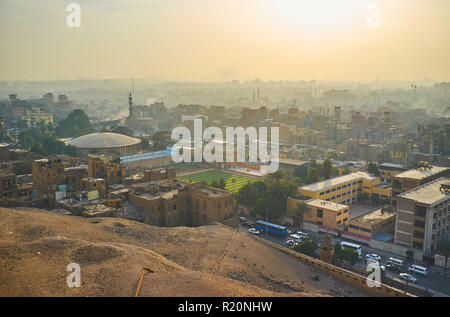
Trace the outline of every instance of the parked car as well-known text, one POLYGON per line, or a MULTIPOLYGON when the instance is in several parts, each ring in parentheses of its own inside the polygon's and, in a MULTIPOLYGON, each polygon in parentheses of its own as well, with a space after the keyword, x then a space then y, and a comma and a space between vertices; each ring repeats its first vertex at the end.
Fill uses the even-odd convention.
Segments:
POLYGON ((424 276, 427 276, 428 274, 428 270, 427 268, 422 266, 412 264, 408 269, 409 272, 415 272, 424 276))
POLYGON ((400 273, 399 275, 402 280, 408 281, 413 283, 417 282, 417 278, 416 278, 410 274, 408 273, 400 273))
POLYGON ((254 228, 250 228, 249 231, 249 233, 253 234, 258 235, 261 233, 260 231, 254 228))
POLYGON ((378 261, 382 260, 381 259, 381 257, 376 254, 366 254, 366 260, 370 259, 378 261))
POLYGON ((247 218, 243 217, 239 217, 240 224, 241 223, 243 223, 247 221, 247 218))
POLYGON ((398 272, 400 271, 398 267, 398 266, 391 264, 387 264, 386 266, 386 270, 387 269, 394 272, 398 272))
POLYGON ((297 242, 293 239, 287 239, 286 244, 287 246, 292 247, 298 245, 299 242, 297 242))
POLYGON ((297 231, 296 234, 302 236, 304 238, 309 237, 309 234, 301 231, 297 231))
POLYGON ((288 239, 294 240, 296 242, 300 242, 302 241, 304 237, 301 236, 297 234, 292 234, 288 236, 288 239))

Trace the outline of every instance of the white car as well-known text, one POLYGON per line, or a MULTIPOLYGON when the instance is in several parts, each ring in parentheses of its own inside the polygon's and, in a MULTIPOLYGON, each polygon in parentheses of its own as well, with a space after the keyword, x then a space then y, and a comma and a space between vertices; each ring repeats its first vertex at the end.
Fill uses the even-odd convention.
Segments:
POLYGON ((410 274, 408 273, 400 273, 399 275, 402 280, 408 280, 410 282, 415 283, 417 280, 417 278, 416 278, 410 274))
POLYGON ((260 231, 254 228, 250 228, 249 231, 249 233, 257 235, 261 233, 260 231))
POLYGON ((375 261, 380 261, 381 259, 381 257, 376 254, 366 254, 366 260, 368 259, 377 260, 375 261))

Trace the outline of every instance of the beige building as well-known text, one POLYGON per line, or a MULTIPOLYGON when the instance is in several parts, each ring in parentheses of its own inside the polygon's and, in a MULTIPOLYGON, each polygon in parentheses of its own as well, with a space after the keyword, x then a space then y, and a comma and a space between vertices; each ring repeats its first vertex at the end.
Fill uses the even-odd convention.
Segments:
POLYGON ((450 178, 440 178, 403 193, 397 196, 397 215, 395 227, 395 243, 403 245, 423 251, 424 255, 431 255, 436 249, 437 242, 442 239, 448 239, 450 236, 450 178))
MULTIPOLYGON (((318 225, 323 226, 330 228, 337 229, 344 229, 347 227, 349 219, 349 207, 345 205, 339 204, 318 199, 312 200, 306 202, 310 210, 304 214, 304 221, 308 221, 318 225)), ((292 198, 288 198, 287 205, 288 211, 294 210, 297 206, 300 201, 296 199, 292 198)))
POLYGON ((395 225, 395 212, 386 210, 382 207, 374 210, 368 213, 350 220, 348 228, 348 232, 352 233, 369 238, 373 237, 380 233, 386 233, 393 234, 395 225))
POLYGON ((24 115, 21 119, 27 122, 29 126, 34 126, 40 123, 42 123, 46 125, 54 123, 53 122, 53 116, 39 108, 32 108, 32 110, 27 110, 24 115))

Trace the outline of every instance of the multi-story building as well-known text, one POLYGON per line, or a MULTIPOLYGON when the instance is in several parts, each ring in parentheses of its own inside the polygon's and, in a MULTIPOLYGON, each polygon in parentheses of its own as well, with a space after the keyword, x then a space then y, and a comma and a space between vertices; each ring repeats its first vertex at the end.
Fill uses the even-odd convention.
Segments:
POLYGON ((303 197, 307 197, 311 199, 319 199, 348 205, 357 202, 357 198, 358 194, 365 193, 369 195, 376 194, 388 201, 392 196, 392 189, 388 186, 382 184, 379 177, 376 177, 368 173, 360 171, 319 182, 300 187, 298 190, 298 194, 303 197))
POLYGON ((438 241, 442 239, 448 239, 450 235, 450 178, 442 177, 405 192, 397 196, 397 214, 395 226, 395 243, 421 250, 427 257, 435 251, 438 241))
POLYGON ((16 176, 15 174, 6 172, 0 171, 0 199, 9 199, 16 198, 18 194, 18 190, 17 185, 16 176))
POLYGON ((145 222, 152 225, 163 226, 198 225, 203 225, 230 218, 234 215, 234 204, 233 193, 223 190, 206 186, 203 182, 192 184, 181 182, 164 182, 160 181, 135 184, 130 186, 129 202, 147 211, 145 222))
POLYGON ((102 155, 97 156, 93 155, 89 155, 88 160, 88 177, 97 178, 101 178, 105 179, 106 186, 122 183, 126 177, 126 169, 124 165, 119 163, 112 162, 112 158, 102 155))
POLYGON ((387 163, 383 163, 378 165, 378 168, 380 172, 381 181, 384 182, 388 183, 392 182, 394 176, 407 170, 403 165, 399 164, 387 163))
POLYGON ((423 167, 409 170, 398 174, 394 176, 392 184, 393 204, 395 204, 395 197, 400 194, 427 183, 431 181, 440 177, 446 177, 450 176, 450 168, 446 167, 442 167, 427 165, 423 167))
POLYGON ((30 110, 26 111, 24 116, 22 116, 22 120, 26 121, 29 126, 34 126, 40 123, 42 123, 46 125, 54 123, 53 122, 53 116, 39 108, 33 108, 30 110))
POLYGON ((34 187, 37 191, 39 198, 48 197, 54 200, 56 199, 55 194, 58 190, 58 185, 65 185, 64 168, 63 159, 60 157, 54 156, 56 157, 44 158, 46 159, 35 160, 32 165, 32 169, 33 181, 34 187))

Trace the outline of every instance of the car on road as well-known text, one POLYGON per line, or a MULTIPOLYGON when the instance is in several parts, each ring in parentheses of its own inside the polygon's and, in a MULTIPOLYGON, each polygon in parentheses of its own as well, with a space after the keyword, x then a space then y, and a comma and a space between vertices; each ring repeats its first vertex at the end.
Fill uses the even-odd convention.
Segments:
POLYGON ((300 243, 298 242, 293 239, 287 239, 286 244, 286 246, 292 247, 297 245, 300 243))
POLYGON ((302 236, 304 238, 309 237, 309 234, 301 231, 297 231, 296 234, 302 236))
POLYGON ((241 223, 244 227, 245 226, 250 227, 254 225, 253 223, 248 220, 246 220, 241 223))
POLYGON ((248 232, 252 234, 259 235, 261 232, 260 231, 254 228, 251 228, 247 231, 250 231, 248 232))
POLYGON ((382 260, 381 259, 381 257, 376 254, 366 254, 366 260, 370 259, 378 261, 382 260))
POLYGON ((300 236, 302 235, 294 234, 292 234, 288 236, 288 240, 289 239, 293 240, 298 243, 302 241, 304 237, 300 236))
POLYGON ((410 274, 408 273, 400 273, 399 276, 402 280, 408 281, 413 283, 417 282, 417 278, 416 278, 410 274))
POLYGON ((428 274, 428 270, 427 268, 422 266, 416 265, 412 264, 414 265, 410 265, 410 267, 408 269, 409 272, 414 272, 420 274, 424 276, 427 276, 428 274))
POLYGON ((384 267, 388 270, 395 272, 399 272, 401 270, 398 267, 398 266, 392 264, 388 264, 384 267))

